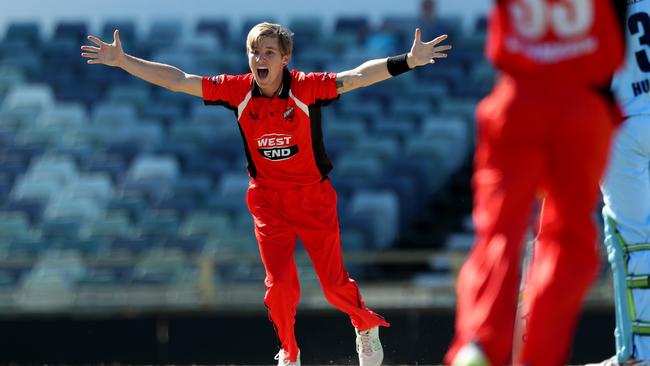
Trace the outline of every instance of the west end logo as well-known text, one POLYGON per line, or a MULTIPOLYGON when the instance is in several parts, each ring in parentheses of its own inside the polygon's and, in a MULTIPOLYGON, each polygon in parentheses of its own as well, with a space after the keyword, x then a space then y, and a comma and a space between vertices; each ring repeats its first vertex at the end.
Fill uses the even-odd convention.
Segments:
POLYGON ((298 153, 298 146, 295 144, 292 145, 293 136, 284 134, 265 134, 256 140, 259 152, 264 158, 275 161, 284 160, 290 158, 298 153))

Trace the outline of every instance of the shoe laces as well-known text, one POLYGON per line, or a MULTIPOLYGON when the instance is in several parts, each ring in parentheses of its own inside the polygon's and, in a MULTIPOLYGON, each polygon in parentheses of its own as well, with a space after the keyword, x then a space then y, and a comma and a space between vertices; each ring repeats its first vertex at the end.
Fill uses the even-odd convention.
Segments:
POLYGON ((281 350, 274 356, 274 360, 276 360, 280 361, 285 364, 289 362, 288 361, 285 357, 285 353, 283 349, 279 349, 281 350))
POLYGON ((285 349, 280 349, 280 351, 274 356, 274 360, 278 360, 279 361, 283 364, 286 365, 295 364, 297 363, 291 362, 288 358, 288 354, 283 350, 285 349))
POLYGON ((372 348, 370 330, 369 330, 362 332, 358 332, 358 338, 357 336, 358 341, 357 344, 360 352, 366 355, 369 355, 373 353, 373 349, 372 348))

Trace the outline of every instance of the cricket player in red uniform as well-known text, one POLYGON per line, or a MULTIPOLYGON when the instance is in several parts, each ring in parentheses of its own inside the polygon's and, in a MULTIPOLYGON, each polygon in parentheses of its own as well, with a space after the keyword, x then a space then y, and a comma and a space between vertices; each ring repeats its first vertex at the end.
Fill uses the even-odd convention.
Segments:
POLYGON ((501 72, 493 91, 477 106, 478 140, 475 157, 473 217, 478 238, 459 274, 457 286, 456 334, 444 362, 456 366, 504 365, 510 362, 524 234, 536 192, 541 191, 545 196, 545 209, 541 219, 541 231, 526 291, 530 301, 526 340, 515 360, 516 365, 541 366, 563 366, 567 359, 575 325, 585 294, 595 278, 599 262, 594 225, 592 215, 599 198, 599 183, 608 155, 612 132, 622 116, 608 92, 611 78, 624 56, 623 20, 625 0, 499 0, 490 16, 486 54, 501 72))
POLYGON ((115 66, 156 85, 203 98, 206 105, 221 105, 234 111, 243 140, 251 179, 246 201, 254 220, 255 233, 266 272, 266 294, 264 300, 277 333, 281 347, 276 358, 280 366, 300 366, 300 354, 294 331, 294 319, 300 291, 298 277, 293 257, 297 237, 301 238, 314 266, 326 298, 334 306, 349 315, 357 335, 357 349, 361 366, 379 366, 384 358, 378 335, 378 326, 389 326, 388 322, 365 306, 356 284, 349 276, 343 264, 335 192, 327 177, 332 167, 324 150, 319 107, 339 98, 339 94, 387 79, 416 67, 434 63, 436 58, 446 57, 445 52, 452 46, 439 44, 447 37, 443 35, 429 42, 422 42, 420 29, 416 29, 414 41, 410 52, 397 56, 367 61, 354 69, 338 73, 306 73, 287 69, 292 53, 292 33, 278 24, 262 23, 251 28, 246 41, 250 73, 243 75, 222 75, 207 77, 188 74, 172 66, 143 60, 124 53, 116 29, 113 43, 108 44, 93 36, 87 37, 95 46, 84 45, 82 56, 89 59, 88 63, 115 66))

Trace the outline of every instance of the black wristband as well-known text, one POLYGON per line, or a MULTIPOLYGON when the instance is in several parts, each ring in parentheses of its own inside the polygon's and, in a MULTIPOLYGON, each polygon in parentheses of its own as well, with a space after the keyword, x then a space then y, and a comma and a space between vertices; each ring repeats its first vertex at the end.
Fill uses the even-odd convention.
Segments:
POLYGON ((388 57, 387 60, 387 67, 388 71, 392 76, 396 76, 403 73, 412 70, 408 65, 407 60, 407 54, 405 53, 400 55, 388 57))

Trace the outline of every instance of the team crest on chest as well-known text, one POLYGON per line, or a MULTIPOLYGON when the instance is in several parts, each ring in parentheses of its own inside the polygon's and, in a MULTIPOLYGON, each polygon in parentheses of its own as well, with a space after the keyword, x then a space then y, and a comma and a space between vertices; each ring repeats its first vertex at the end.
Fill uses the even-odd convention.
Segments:
POLYGON ((295 113, 295 110, 293 106, 290 106, 283 114, 283 118, 289 122, 293 122, 294 117, 295 113))

